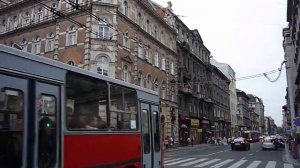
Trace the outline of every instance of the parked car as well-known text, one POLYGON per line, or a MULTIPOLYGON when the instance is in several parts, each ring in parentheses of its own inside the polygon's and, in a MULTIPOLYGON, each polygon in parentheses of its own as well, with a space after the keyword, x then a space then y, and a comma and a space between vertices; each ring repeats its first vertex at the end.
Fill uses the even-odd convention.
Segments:
POLYGON ((272 149, 277 150, 277 147, 275 139, 274 139, 270 137, 266 137, 263 142, 261 146, 262 150, 268 149, 272 149))
POLYGON ((239 137, 237 138, 232 141, 231 142, 231 150, 241 149, 246 150, 250 150, 250 144, 245 138, 239 137))

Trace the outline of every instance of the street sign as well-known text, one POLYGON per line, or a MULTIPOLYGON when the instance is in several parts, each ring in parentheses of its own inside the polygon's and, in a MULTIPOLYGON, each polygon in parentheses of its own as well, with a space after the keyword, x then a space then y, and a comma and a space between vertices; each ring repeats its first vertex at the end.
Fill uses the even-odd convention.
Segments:
POLYGON ((294 125, 296 126, 300 126, 300 118, 298 116, 295 120, 294 118, 294 125))

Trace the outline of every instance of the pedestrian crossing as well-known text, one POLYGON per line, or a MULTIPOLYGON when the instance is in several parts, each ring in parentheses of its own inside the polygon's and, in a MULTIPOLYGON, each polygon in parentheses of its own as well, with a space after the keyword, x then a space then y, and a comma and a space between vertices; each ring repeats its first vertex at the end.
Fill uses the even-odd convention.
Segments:
POLYGON ((184 158, 180 157, 182 158, 165 158, 164 161, 164 166, 167 167, 175 166, 178 167, 193 167, 197 168, 201 167, 206 168, 259 168, 257 167, 262 168, 262 167, 267 168, 273 168, 277 167, 284 168, 297 168, 292 165, 294 164, 284 163, 277 163, 277 161, 265 161, 255 160, 251 161, 243 159, 239 160, 229 159, 224 159, 224 160, 216 158, 212 159, 208 158, 184 158))

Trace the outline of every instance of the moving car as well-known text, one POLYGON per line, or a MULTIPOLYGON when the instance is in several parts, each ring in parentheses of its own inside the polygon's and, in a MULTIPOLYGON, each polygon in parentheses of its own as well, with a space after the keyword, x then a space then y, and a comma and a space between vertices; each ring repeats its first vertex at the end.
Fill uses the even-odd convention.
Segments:
POLYGON ((272 149, 277 150, 277 146, 275 140, 270 137, 266 137, 263 142, 261 146, 262 150, 268 149, 272 149))
POLYGON ((231 150, 241 149, 246 150, 250 150, 250 144, 245 138, 239 137, 237 138, 232 141, 231 142, 231 150))

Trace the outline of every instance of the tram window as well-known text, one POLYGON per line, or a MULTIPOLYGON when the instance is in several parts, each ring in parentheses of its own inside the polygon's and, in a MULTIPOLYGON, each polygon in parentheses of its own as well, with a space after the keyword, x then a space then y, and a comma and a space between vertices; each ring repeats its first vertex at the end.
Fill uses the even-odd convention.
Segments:
POLYGON ((51 95, 47 95, 41 94, 38 100, 37 108, 39 117, 39 134, 38 139, 39 137, 38 144, 38 161, 39 167, 52 167, 55 165, 56 161, 56 143, 57 136, 56 125, 57 121, 56 116, 57 107, 56 98, 51 95))
POLYGON ((0 91, 0 165, 4 167, 21 167, 22 163, 22 156, 23 126, 23 116, 24 110, 23 106, 24 100, 23 92, 16 90, 5 88, 0 91))
POLYGON ((105 81, 100 80, 73 73, 69 73, 67 76, 67 86, 66 93, 67 97, 66 118, 66 126, 68 130, 96 130, 107 129, 107 112, 108 96, 107 85, 105 81))
POLYGON ((153 114, 153 122, 154 138, 154 144, 155 152, 159 152, 160 150, 160 141, 159 126, 159 117, 158 112, 154 111, 153 114))
POLYGON ((111 105, 110 112, 110 128, 114 130, 136 130, 138 125, 137 120, 137 100, 136 91, 131 89, 123 88, 119 86, 111 85, 110 90, 110 95, 111 93, 110 100, 111 105))
POLYGON ((150 153, 150 134, 149 119, 149 111, 145 109, 143 109, 142 112, 142 121, 143 127, 142 125, 143 130, 143 134, 144 152, 146 154, 150 153))

